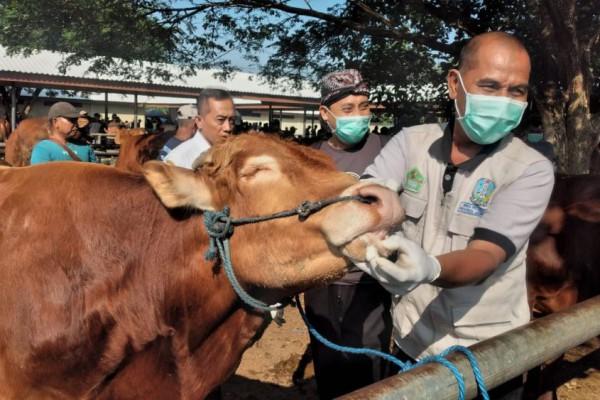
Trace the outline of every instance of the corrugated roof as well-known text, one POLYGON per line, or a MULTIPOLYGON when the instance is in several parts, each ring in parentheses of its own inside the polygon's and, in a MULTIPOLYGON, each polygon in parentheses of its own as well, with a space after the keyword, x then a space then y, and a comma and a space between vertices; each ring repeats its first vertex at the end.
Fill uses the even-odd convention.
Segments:
MULTIPOLYGON (((221 87, 233 92, 264 95, 318 99, 321 94, 311 89, 307 83, 303 90, 294 90, 286 87, 282 81, 282 87, 273 87, 260 80, 257 75, 243 72, 237 72, 230 78, 225 81, 219 80, 214 76, 219 70, 205 70, 197 71, 196 75, 186 78, 165 81, 157 78, 153 83, 141 80, 124 80, 121 76, 97 74, 88 72, 91 62, 84 60, 81 64, 69 67, 65 74, 60 72, 58 66, 69 54, 46 51, 39 51, 27 57, 21 55, 9 56, 4 47, 0 45, 0 72, 13 72, 39 75, 97 80, 138 84, 147 84, 184 87, 191 89, 200 89, 208 87, 221 87)), ((177 72, 177 67, 169 64, 167 68, 175 73, 177 72)))

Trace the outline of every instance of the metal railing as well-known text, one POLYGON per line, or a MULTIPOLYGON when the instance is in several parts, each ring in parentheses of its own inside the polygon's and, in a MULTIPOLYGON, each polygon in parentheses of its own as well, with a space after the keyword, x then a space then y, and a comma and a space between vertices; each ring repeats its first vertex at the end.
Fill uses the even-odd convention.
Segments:
MULTIPOLYGON (((526 325, 481 342, 470 348, 477 359, 488 390, 524 373, 546 361, 557 357, 574 347, 600 334, 600 295, 561 312, 533 321, 526 325)), ((358 399, 400 400, 433 399, 457 399, 458 393, 456 380, 449 370, 439 363, 428 364, 389 378, 341 397, 345 400, 358 399)), ((469 362, 463 354, 457 353, 448 357, 448 360, 455 364, 465 379, 466 397, 470 399, 477 396, 477 388, 469 362)))

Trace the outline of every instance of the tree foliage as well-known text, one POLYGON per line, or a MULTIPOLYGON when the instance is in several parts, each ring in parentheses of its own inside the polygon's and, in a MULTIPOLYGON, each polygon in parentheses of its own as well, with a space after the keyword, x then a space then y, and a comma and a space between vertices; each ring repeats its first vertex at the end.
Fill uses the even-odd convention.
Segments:
POLYGON ((94 67, 99 71, 112 69, 125 75, 143 72, 148 77, 165 74, 158 63, 180 64, 186 74, 198 68, 218 67, 225 77, 236 69, 227 56, 232 52, 242 53, 248 65, 257 65, 266 54, 268 61, 260 65, 259 74, 268 82, 281 84, 281 78, 296 88, 308 80, 316 85, 322 75, 334 69, 352 67, 360 69, 374 88, 374 99, 393 111, 401 123, 415 123, 442 114, 446 106, 443 84, 447 69, 455 63, 460 48, 469 37, 489 30, 501 30, 511 32, 522 38, 532 54, 534 70, 532 76, 532 98, 545 129, 557 146, 562 171, 579 172, 585 171, 589 152, 598 138, 596 126, 600 82, 598 57, 594 57, 600 45, 600 0, 407 0, 394 2, 382 0, 342 0, 325 11, 311 7, 316 1, 294 2, 287 0, 190 0, 186 3, 159 0, 109 1, 90 0, 44 1, 0 1, 0 42, 12 51, 26 51, 42 48, 71 52, 64 66, 89 58, 95 59, 94 67), (143 70, 141 61, 155 62, 150 70, 143 70))

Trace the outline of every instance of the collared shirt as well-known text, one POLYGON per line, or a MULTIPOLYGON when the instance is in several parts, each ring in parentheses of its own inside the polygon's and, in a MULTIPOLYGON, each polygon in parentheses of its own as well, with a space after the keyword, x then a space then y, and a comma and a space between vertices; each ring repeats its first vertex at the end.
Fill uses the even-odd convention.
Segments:
POLYGON ((476 284, 444 289, 430 284, 422 284, 393 301, 394 339, 401 349, 414 358, 437 353, 452 345, 468 346, 526 323, 530 319, 525 278, 525 261, 528 238, 540 219, 548 202, 554 181, 552 166, 548 160, 516 138, 508 136, 497 144, 483 147, 479 153, 467 161, 456 165, 450 163, 452 130, 442 125, 430 124, 407 128, 395 136, 364 173, 382 179, 393 179, 402 183, 401 202, 408 216, 402 225, 403 235, 419 244, 427 253, 435 256, 465 249, 470 241, 476 239, 492 242, 503 248, 508 256, 489 276, 476 284), (445 184, 448 178, 452 185, 445 184))
MULTIPOLYGON (((544 160, 530 164, 519 179, 511 185, 505 188, 495 196, 494 202, 487 210, 470 240, 476 239, 489 241, 503 248, 509 258, 527 241, 537 222, 529 217, 531 211, 537 210, 546 197, 546 190, 538 190, 542 187, 547 188, 547 182, 553 182, 553 170, 550 161, 544 160)), ((403 182, 410 167, 406 164, 407 156, 413 149, 408 149, 405 137, 406 133, 402 131, 393 137, 371 166, 366 169, 364 175, 385 179, 392 179, 398 182, 403 182)), ((501 142, 497 142, 482 147, 479 153, 470 159, 454 166, 458 172, 452 179, 453 186, 457 185, 495 151, 501 142)), ((443 136, 436 140, 426 149, 429 156, 451 166, 450 158, 452 142, 453 119, 444 128, 443 136)), ((440 185, 444 185, 443 180, 440 185)))
POLYGON ((194 162, 200 155, 211 147, 210 143, 206 140, 200 131, 196 131, 193 137, 178 146, 169 153, 164 159, 164 161, 180 167, 191 169, 194 162))

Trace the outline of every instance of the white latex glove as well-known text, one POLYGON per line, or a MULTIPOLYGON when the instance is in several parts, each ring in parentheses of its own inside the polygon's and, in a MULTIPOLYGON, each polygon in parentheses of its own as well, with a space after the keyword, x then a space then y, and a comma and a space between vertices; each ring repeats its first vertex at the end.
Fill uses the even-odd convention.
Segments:
POLYGON ((359 268, 377 280, 391 293, 397 295, 402 295, 412 290, 421 283, 428 283, 437 279, 441 271, 441 267, 436 257, 428 255, 419 245, 397 233, 381 241, 377 246, 371 245, 367 247, 366 256, 367 262, 355 263, 359 268), (398 257, 394 263, 380 254, 389 254, 397 251, 398 257))

